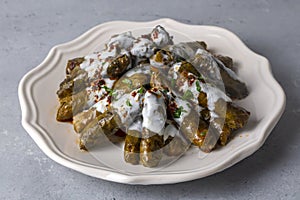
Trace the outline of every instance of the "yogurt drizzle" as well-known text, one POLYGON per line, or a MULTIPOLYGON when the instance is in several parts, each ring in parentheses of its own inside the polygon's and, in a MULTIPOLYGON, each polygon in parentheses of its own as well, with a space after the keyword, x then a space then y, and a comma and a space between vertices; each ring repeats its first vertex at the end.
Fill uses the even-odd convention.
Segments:
POLYGON ((141 111, 142 102, 144 95, 139 93, 140 88, 138 88, 129 93, 121 93, 116 96, 116 100, 112 101, 112 107, 114 110, 119 116, 123 124, 128 127, 140 113, 141 111))
POLYGON ((151 131, 160 135, 163 135, 163 130, 167 118, 165 101, 163 96, 161 92, 159 91, 153 92, 155 91, 147 91, 145 95, 145 97, 143 105, 142 115, 143 119, 143 123, 142 124, 143 128, 146 128, 151 131))
MULTIPOLYGON (((195 77, 195 81, 192 84, 188 82, 188 80, 184 81, 182 86, 179 87, 179 91, 183 94, 187 92, 191 92, 192 94, 192 99, 188 99, 197 105, 198 105, 198 97, 200 93, 200 92, 204 92, 207 96, 207 100, 208 108, 211 112, 213 112, 215 108, 215 103, 220 99, 222 99, 227 102, 231 102, 232 100, 222 91, 218 88, 213 86, 208 83, 204 83, 200 81, 195 77), (199 87, 201 88, 197 87, 197 83, 199 87)), ((178 72, 181 63, 176 63, 170 68, 169 73, 173 78, 177 78, 179 76, 178 72)), ((184 105, 184 103, 178 101, 178 105, 184 105)), ((197 111, 201 111, 202 107, 197 107, 197 111)), ((215 113, 212 113, 212 116, 216 116, 215 113)), ((189 74, 190 77, 193 74, 189 74)))

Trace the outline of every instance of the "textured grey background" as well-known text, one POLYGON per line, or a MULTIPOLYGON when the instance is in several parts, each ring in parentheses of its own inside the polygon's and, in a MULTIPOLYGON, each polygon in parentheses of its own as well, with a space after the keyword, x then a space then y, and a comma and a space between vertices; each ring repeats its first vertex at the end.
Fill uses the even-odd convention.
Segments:
POLYGON ((171 1, 117 1, 113 0, 105 1, 58 1, 43 1, 29 0, 22 4, 21 1, 5 1, 1 0, 0 9, 0 118, 0 199, 169 199, 300 199, 300 125, 300 22, 300 2, 296 0, 271 0, 237 1, 231 0, 171 1), (113 183, 86 176, 59 165, 45 156, 21 126, 21 115, 17 93, 18 82, 25 73, 36 66, 44 59, 51 47, 57 44, 69 41, 83 33, 90 28, 100 23, 112 20, 129 20, 146 21, 163 17, 169 17, 188 24, 201 24, 222 26, 233 31, 253 50, 267 57, 271 62, 274 75, 286 92, 287 98, 287 106, 284 115, 262 148, 253 155, 227 170, 204 179, 172 185, 156 186, 133 186, 113 183))

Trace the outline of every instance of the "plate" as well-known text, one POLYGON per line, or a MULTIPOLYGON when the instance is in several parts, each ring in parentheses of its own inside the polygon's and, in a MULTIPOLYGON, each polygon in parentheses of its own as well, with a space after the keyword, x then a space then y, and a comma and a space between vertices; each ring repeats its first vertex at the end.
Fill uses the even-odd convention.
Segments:
POLYGON ((183 24, 170 19, 160 19, 155 21, 145 22, 113 21, 96 26, 72 41, 53 47, 43 62, 24 76, 20 82, 18 91, 22 114, 22 125, 45 154, 55 161, 67 167, 88 175, 110 181, 131 184, 159 184, 176 183, 201 178, 221 171, 235 164, 253 153, 261 147, 283 113, 285 106, 285 94, 272 75, 270 65, 267 59, 253 52, 233 33, 223 28, 211 26, 200 26, 183 24), (91 153, 83 152, 79 150, 76 142, 77 138, 71 124, 57 122, 55 118, 58 105, 56 94, 59 84, 64 78, 66 60, 73 58, 86 55, 101 49, 110 36, 130 30, 135 36, 150 30, 157 25, 161 25, 174 36, 175 42, 190 40, 202 40, 206 42, 211 50, 217 53, 232 57, 238 67, 238 76, 245 81, 250 91, 250 95, 245 99, 237 103, 251 112, 251 116, 246 127, 236 133, 235 137, 225 146, 207 154, 201 153, 197 148, 191 148, 185 155, 175 162, 165 167, 149 171, 141 170, 142 166, 136 166, 136 170, 124 162, 121 150, 113 154, 117 156, 110 157, 110 151, 104 151, 103 156, 108 160, 115 160, 114 164, 107 164, 97 160, 91 153))

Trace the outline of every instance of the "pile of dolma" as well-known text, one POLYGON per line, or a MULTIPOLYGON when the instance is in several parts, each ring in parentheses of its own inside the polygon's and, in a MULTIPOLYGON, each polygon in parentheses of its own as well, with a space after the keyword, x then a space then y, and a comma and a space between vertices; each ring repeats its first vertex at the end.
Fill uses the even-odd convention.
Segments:
POLYGON ((79 148, 83 150, 90 150, 95 147, 103 145, 109 140, 114 143, 124 141, 124 161, 133 164, 141 164, 147 167, 154 167, 159 164, 163 156, 181 156, 192 145, 199 147, 203 152, 209 152, 220 145, 226 145, 235 131, 245 126, 251 113, 232 102, 247 97, 248 91, 246 85, 237 77, 232 59, 226 56, 216 55, 210 52, 205 42, 186 42, 174 44, 173 38, 163 27, 158 25, 148 34, 135 38, 130 31, 112 36, 103 50, 90 55, 69 60, 66 67, 66 76, 59 86, 57 93, 60 105, 57 112, 57 120, 61 122, 72 122, 75 130, 79 137, 79 148))

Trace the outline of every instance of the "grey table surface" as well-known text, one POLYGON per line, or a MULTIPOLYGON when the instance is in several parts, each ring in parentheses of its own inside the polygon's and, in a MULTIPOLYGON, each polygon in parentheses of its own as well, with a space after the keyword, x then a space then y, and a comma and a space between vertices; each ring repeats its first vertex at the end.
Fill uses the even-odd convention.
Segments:
POLYGON ((69 0, 61 1, 43 1, 29 0, 25 2, 12 0, 8 1, 0 0, 0 95, 0 160, 0 199, 300 199, 300 90, 300 2, 296 0, 256 0, 250 1, 218 0, 183 1, 177 0, 171 1, 114 1, 73 1, 69 0), (60 165, 48 158, 37 146, 21 125, 21 111, 19 106, 17 90, 18 83, 22 76, 39 64, 54 45, 69 41, 96 25, 110 20, 124 20, 145 21, 167 17, 189 24, 208 25, 217 25, 228 29, 234 32, 254 51, 267 57, 271 63, 274 76, 286 91, 287 103, 285 113, 262 148, 252 155, 234 166, 220 173, 198 180, 171 185, 151 186, 134 186, 108 182, 81 174, 60 165))

